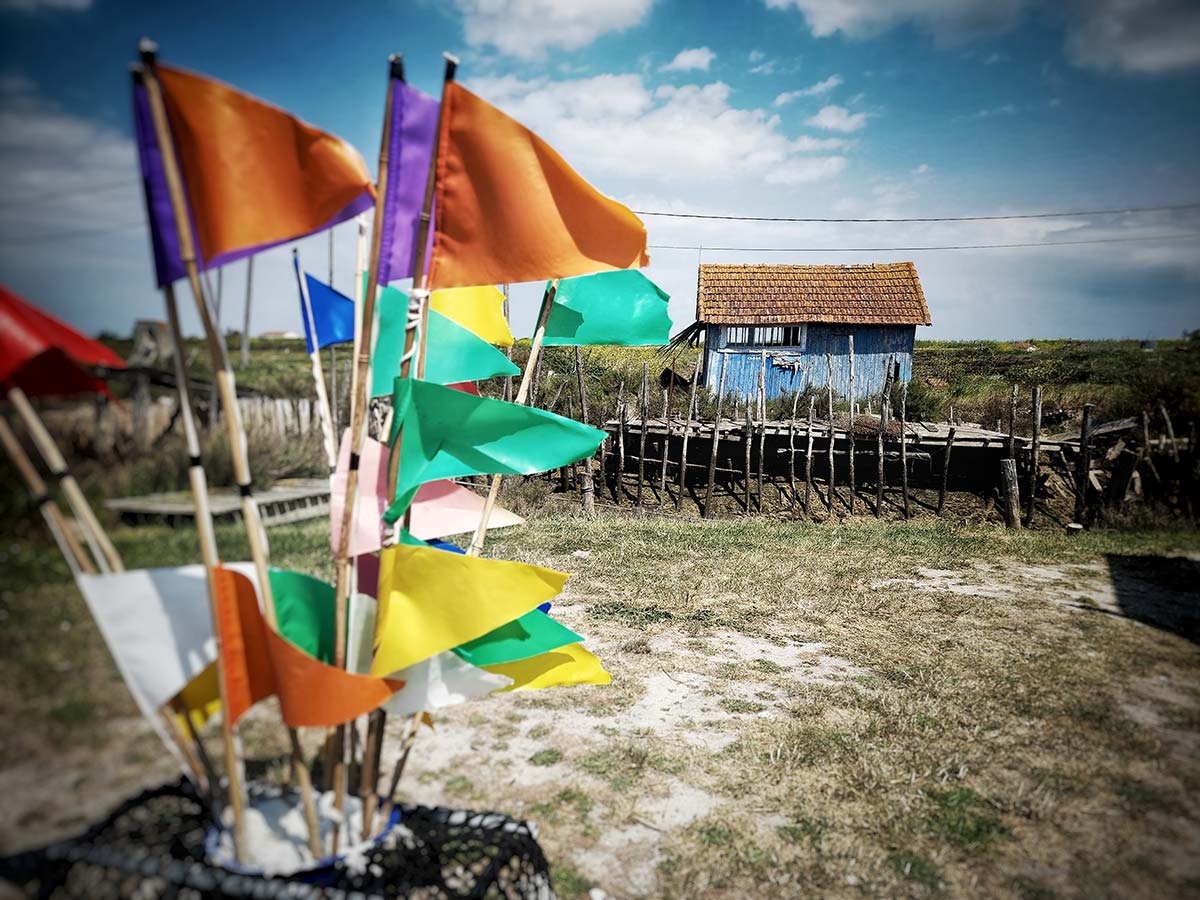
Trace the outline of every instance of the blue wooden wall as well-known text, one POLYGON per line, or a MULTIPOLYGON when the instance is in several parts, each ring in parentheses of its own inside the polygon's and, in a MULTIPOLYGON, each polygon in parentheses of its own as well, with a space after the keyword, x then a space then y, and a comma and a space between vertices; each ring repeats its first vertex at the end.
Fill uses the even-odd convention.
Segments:
POLYGON ((900 380, 907 381, 911 375, 915 329, 914 325, 840 325, 808 324, 805 347, 751 346, 727 350, 727 326, 708 325, 705 332, 703 385, 713 392, 717 391, 723 355, 728 357, 725 390, 743 397, 756 397, 763 350, 767 351, 766 392, 769 399, 810 386, 824 387, 830 382, 826 353, 832 353, 834 392, 844 399, 849 393, 848 335, 854 335, 855 391, 857 399, 879 394, 883 387, 888 361, 893 353, 900 366, 900 380))

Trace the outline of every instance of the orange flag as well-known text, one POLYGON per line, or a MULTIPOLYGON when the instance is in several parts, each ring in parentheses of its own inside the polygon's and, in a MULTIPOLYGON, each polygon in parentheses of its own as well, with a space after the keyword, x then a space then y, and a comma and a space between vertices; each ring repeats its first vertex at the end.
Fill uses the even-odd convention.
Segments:
POLYGON ((645 225, 628 208, 602 194, 584 180, 552 148, 525 127, 454 82, 445 87, 438 151, 434 250, 430 278, 433 289, 539 280, 648 265, 645 225))
POLYGON ((202 257, 209 267, 320 230, 354 215, 373 204, 372 180, 362 157, 350 144, 335 136, 311 126, 276 107, 218 81, 160 64, 157 69, 202 257))
POLYGON ((289 727, 328 727, 342 724, 379 706, 405 685, 403 681, 358 675, 323 663, 291 644, 267 625, 259 609, 257 591, 246 575, 220 567, 217 576, 217 599, 222 661, 226 681, 227 713, 234 724, 254 703, 274 694, 279 696, 283 719, 289 727))

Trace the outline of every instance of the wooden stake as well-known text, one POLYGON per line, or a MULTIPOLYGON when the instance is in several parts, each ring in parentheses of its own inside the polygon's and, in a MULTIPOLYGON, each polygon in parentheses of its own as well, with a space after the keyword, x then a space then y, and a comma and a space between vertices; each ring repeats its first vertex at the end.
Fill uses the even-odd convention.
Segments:
POLYGON ((891 401, 894 367, 894 355, 889 357, 888 366, 881 398, 880 418, 877 445, 877 480, 875 512, 876 519, 881 516, 885 482, 884 439, 888 424, 891 401))
POLYGON ((60 487, 67 502, 74 515, 80 522, 84 536, 102 572, 114 571, 119 572, 125 570, 119 556, 66 463, 57 445, 23 391, 14 385, 7 390, 8 398, 22 420, 41 456, 60 487))
POLYGON ((1040 445, 1040 432, 1042 409, 1042 394, 1040 386, 1034 386, 1032 394, 1032 432, 1026 502, 1026 527, 1032 526, 1035 500, 1039 479, 1040 445))
POLYGON ((849 511, 852 516, 855 512, 856 496, 856 476, 855 467, 856 447, 855 416, 857 406, 855 388, 855 368, 854 335, 850 334, 848 338, 849 368, 849 394, 850 398, 849 411, 848 443, 849 483, 849 511))
POLYGON ((711 518, 711 503, 714 485, 720 435, 721 411, 723 400, 728 358, 728 354, 722 354, 722 359, 716 403, 706 489, 702 517, 711 518))
POLYGON ((637 485, 635 506, 640 511, 643 507, 643 493, 645 477, 645 470, 644 466, 646 443, 646 434, 649 412, 648 362, 644 362, 643 380, 640 397, 640 406, 639 413, 640 417, 637 485))
POLYGON ((299 264, 297 248, 292 248, 298 288, 301 296, 302 310, 306 320, 313 347, 309 354, 311 369, 316 395, 324 446, 330 471, 336 467, 337 450, 333 419, 322 366, 315 318, 304 270, 299 264))
POLYGON ((939 516, 942 514, 946 496, 952 449, 954 442, 956 431, 955 427, 951 426, 949 430, 945 446, 942 475, 938 501, 936 511, 939 516))
POLYGON ((831 352, 827 352, 826 357, 828 369, 828 404, 829 420, 828 435, 829 439, 828 456, 829 469, 827 491, 827 503, 830 514, 834 514, 835 478, 835 452, 834 448, 835 440, 834 405, 833 371, 832 356, 831 352))
POLYGON ((1021 513, 1017 470, 1015 459, 1010 457, 1000 460, 1001 474, 1000 480, 1002 497, 1004 501, 1004 515, 1007 528, 1017 529, 1021 528, 1021 513))
POLYGON ((902 386, 901 393, 901 410, 900 414, 901 436, 900 454, 903 513, 906 520, 910 518, 907 454, 908 435, 907 430, 907 396, 909 383, 906 379, 902 386))
MULTIPOLYGON (((671 427, 672 421, 670 407, 670 390, 663 390, 663 416, 665 428, 665 435, 662 448, 659 473, 660 479, 659 494, 666 498, 667 466, 669 445, 672 431, 671 427)), ((661 498, 658 504, 663 505, 661 498)))
POLYGON ((617 403, 618 433, 618 460, 616 469, 614 501, 619 507, 621 500, 621 496, 623 492, 623 481, 626 462, 625 445, 627 422, 627 410, 624 398, 624 381, 619 384, 617 403))
POLYGON ((745 423, 743 431, 744 439, 744 456, 745 460, 744 471, 744 502, 747 515, 751 513, 751 456, 753 437, 753 419, 748 397, 745 412, 745 423))
POLYGON ((766 405, 765 382, 765 369, 766 351, 763 350, 763 366, 760 372, 759 396, 758 450, 756 479, 757 491, 757 509, 761 512, 763 508, 763 491, 765 451, 766 405))
POLYGON ((1008 425, 1007 457, 1015 460, 1015 428, 1017 400, 1019 384, 1013 383, 1011 390, 1008 425))
POLYGON ((1074 515, 1074 521, 1086 525, 1086 497, 1089 484, 1090 458, 1091 419, 1094 405, 1089 403, 1084 405, 1081 427, 1079 449, 1076 472, 1076 491, 1074 515))
POLYGON ((790 503, 794 504, 798 497, 798 493, 796 481, 795 462, 796 451, 795 446, 795 437, 797 410, 799 395, 798 389, 793 392, 793 401, 788 433, 789 457, 789 465, 788 472, 790 496, 790 503))
MULTIPOLYGON (((157 47, 151 42, 143 40, 138 48, 144 65, 140 74, 145 87, 172 206, 182 260, 204 330, 217 389, 223 406, 231 457, 241 498, 241 513, 258 579, 259 592, 269 624, 277 631, 278 625, 269 574, 267 542, 257 503, 252 491, 246 437, 237 400, 236 381, 229 363, 223 338, 212 320, 200 280, 190 219, 163 98, 155 70, 157 47)), ((295 761, 300 779, 300 789, 309 831, 310 849, 319 858, 319 830, 315 813, 315 804, 302 755, 297 753, 295 761)), ((293 729, 289 729, 294 750, 300 746, 293 729)), ((338 621, 339 630, 344 632, 344 622, 338 621)), ((353 503, 348 491, 347 504, 353 503)))
POLYGON ((1171 419, 1164 402, 1160 401, 1158 404, 1158 409, 1161 416, 1163 418, 1172 458, 1175 463, 1179 465, 1180 457, 1176 442, 1176 438, 1171 419))
POLYGON ((803 506, 806 517, 811 514, 810 499, 813 488, 813 438, 814 418, 816 399, 816 393, 811 393, 807 423, 805 466, 805 489, 803 506))
POLYGON ((240 344, 240 366, 244 369, 249 365, 250 345, 250 331, 252 296, 253 268, 254 255, 247 257, 246 284, 246 291, 243 318, 243 326, 240 344))
POLYGON ((683 431, 678 476, 678 488, 675 503, 675 511, 681 511, 686 481, 687 457, 687 447, 693 419, 696 414, 697 386, 699 380, 698 371, 693 373, 691 382, 687 417, 683 431))
MULTIPOLYGON (((585 515, 590 518, 595 515, 595 492, 591 455, 583 460, 583 470, 580 489, 582 509, 585 515)), ((584 374, 581 348, 578 344, 574 348, 576 371, 576 375, 580 404, 580 420, 586 424, 588 420, 588 414, 584 374)))
POLYGON ((73 573, 95 574, 97 570, 79 541, 74 530, 48 492, 46 484, 24 450, 5 418, 0 417, 0 441, 7 455, 25 483, 27 489, 64 557, 73 573))

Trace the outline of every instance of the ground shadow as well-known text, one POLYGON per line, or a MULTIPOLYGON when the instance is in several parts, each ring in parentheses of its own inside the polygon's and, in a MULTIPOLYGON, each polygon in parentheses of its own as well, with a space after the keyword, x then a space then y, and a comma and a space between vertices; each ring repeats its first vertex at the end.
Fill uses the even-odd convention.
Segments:
POLYGON ((1106 558, 1118 606, 1122 615, 1177 635, 1200 645, 1200 561, 1183 557, 1139 556, 1108 554, 1106 558))

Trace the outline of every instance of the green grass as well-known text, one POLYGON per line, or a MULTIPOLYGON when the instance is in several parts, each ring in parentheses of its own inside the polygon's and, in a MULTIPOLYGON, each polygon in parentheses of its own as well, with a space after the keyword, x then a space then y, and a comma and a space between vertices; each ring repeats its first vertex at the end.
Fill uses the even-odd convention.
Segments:
POLYGON ((994 842, 1008 834, 1008 830, 990 807, 986 800, 969 787, 956 787, 945 790, 931 789, 925 792, 930 808, 923 818, 924 827, 936 838, 962 849, 974 852, 984 850, 994 842))
POLYGON ((561 761, 563 757, 561 751, 553 748, 547 748, 535 752, 530 756, 529 761, 532 765, 539 766, 551 766, 561 761))

